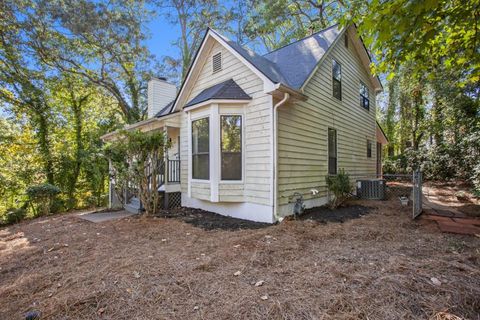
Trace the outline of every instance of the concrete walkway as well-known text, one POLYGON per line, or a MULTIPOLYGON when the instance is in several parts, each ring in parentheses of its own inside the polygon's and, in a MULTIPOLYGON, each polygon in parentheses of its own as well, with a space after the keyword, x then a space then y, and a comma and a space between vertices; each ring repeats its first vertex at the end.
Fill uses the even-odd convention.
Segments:
POLYGON ((78 215, 79 218, 92 222, 97 223, 114 220, 123 218, 135 215, 136 214, 123 210, 120 211, 104 212, 83 213, 78 215))

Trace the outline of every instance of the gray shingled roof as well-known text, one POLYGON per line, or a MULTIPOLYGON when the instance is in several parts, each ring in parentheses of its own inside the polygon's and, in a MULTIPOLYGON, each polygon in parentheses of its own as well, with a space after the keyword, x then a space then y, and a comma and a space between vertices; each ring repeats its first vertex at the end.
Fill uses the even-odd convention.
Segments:
POLYGON ((264 57, 274 63, 287 80, 289 86, 295 89, 299 89, 307 79, 329 48, 339 35, 341 30, 338 25, 334 25, 317 33, 266 54, 264 57))
POLYGON ((288 79, 283 76, 277 65, 273 62, 265 58, 251 50, 243 47, 237 43, 226 38, 214 30, 211 30, 220 37, 233 49, 249 62, 253 65, 262 73, 274 83, 283 83, 289 86, 288 79))
POLYGON ((341 30, 337 24, 312 35, 261 56, 250 50, 245 48, 214 31, 220 37, 233 49, 253 65, 268 78, 275 83, 281 83, 294 89, 300 89, 303 84, 314 69, 320 60, 340 34, 341 30))
POLYGON ((228 80, 220 83, 206 89, 201 92, 186 104, 185 107, 188 107, 208 100, 215 99, 241 100, 248 100, 252 99, 249 95, 245 93, 241 87, 232 79, 228 80))
MULTIPOLYGON (((293 89, 300 89, 308 77, 331 46, 340 34, 341 30, 337 24, 310 36, 299 40, 262 56, 228 39, 214 30, 210 30, 221 38, 234 50, 259 70, 263 74, 274 83, 281 83, 293 89)), ((252 99, 231 79, 206 89, 186 104, 186 107, 211 99, 252 99)), ((174 100, 157 113, 156 117, 160 117, 172 112, 174 100)))
POLYGON ((169 114, 171 111, 171 107, 172 107, 175 100, 173 100, 169 103, 158 112, 155 116, 156 117, 160 117, 169 114))

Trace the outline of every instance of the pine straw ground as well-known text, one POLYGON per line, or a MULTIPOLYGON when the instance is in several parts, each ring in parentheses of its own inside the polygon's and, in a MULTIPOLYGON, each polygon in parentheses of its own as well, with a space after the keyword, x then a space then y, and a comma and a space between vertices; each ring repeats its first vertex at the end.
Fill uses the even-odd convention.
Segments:
POLYGON ((21 319, 28 310, 40 310, 44 319, 423 319, 459 319, 454 316, 470 319, 480 319, 480 238, 440 233, 432 222, 410 221, 409 212, 400 210, 395 202, 365 202, 364 205, 377 207, 364 216, 341 223, 306 220, 286 221, 279 225, 237 231, 216 229, 207 231, 180 218, 136 218, 96 224, 80 220, 72 214, 48 217, 0 229, 0 319, 21 319), (438 279, 442 284, 433 284, 432 278, 438 279), (266 281, 260 286, 253 285, 260 280, 266 281))

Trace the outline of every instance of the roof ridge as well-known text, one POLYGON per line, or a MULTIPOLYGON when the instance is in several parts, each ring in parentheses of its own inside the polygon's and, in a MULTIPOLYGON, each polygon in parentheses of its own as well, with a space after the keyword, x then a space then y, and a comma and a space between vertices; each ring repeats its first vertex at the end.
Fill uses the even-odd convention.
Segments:
POLYGON ((312 37, 328 30, 339 25, 339 23, 337 23, 335 24, 330 26, 326 28, 316 32, 310 35, 296 40, 290 43, 273 50, 266 53, 261 56, 264 57, 272 53, 287 47, 301 41, 312 37))

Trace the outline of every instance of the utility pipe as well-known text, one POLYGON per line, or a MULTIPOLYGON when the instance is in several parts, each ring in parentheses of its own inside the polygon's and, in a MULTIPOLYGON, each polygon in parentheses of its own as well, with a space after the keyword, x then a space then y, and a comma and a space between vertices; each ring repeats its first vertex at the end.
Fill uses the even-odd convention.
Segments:
POLYGON ((286 103, 290 96, 290 94, 285 92, 283 99, 274 105, 273 112, 273 153, 273 194, 274 198, 273 209, 274 213, 275 221, 278 221, 281 217, 277 214, 278 204, 278 178, 277 180, 278 174, 278 168, 277 164, 278 160, 278 141, 277 137, 278 117, 277 109, 286 103))

